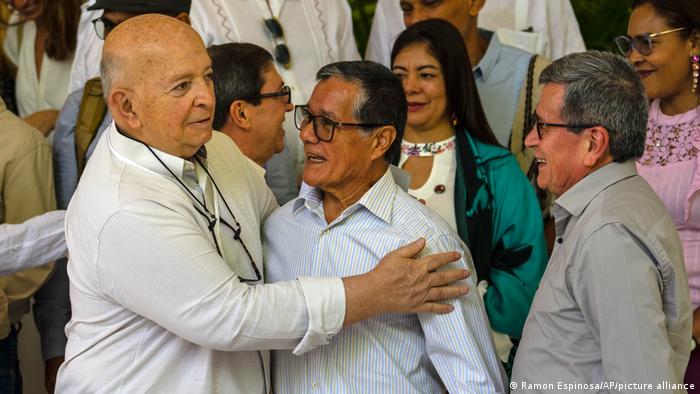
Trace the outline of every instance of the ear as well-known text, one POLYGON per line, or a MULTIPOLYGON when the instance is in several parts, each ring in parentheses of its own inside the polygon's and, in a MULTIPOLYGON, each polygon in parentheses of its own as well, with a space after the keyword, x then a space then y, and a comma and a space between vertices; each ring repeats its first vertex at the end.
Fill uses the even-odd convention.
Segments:
POLYGON ((467 4, 470 16, 475 17, 477 16, 485 4, 485 0, 469 0, 467 4))
POLYGON ((129 91, 120 89, 115 89, 110 92, 107 98, 107 103, 111 113, 116 122, 124 125, 130 129, 134 130, 139 129, 142 125, 142 123, 135 108, 129 91))
POLYGON ((609 134, 606 128, 602 126, 595 126, 587 130, 588 136, 587 140, 588 146, 587 151, 584 156, 584 165, 588 167, 594 167, 600 164, 601 162, 606 161, 611 154, 609 148, 609 134))
POLYGON ((229 118, 233 125, 240 129, 247 130, 251 129, 250 109, 246 102, 239 100, 234 100, 229 107, 229 118))
POLYGON ((189 15, 189 14, 183 12, 175 16, 175 19, 177 19, 189 25, 191 25, 191 21, 189 15))
POLYGON ((384 155, 389 149, 396 138, 396 129, 392 126, 384 126, 379 128, 373 138, 372 145, 371 155, 370 156, 371 160, 375 160, 379 158, 383 158, 384 155))

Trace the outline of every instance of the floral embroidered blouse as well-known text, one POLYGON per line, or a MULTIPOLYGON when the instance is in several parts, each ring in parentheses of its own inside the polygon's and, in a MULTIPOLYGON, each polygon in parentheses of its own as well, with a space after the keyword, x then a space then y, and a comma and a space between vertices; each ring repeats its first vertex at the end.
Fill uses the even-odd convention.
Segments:
POLYGON ((643 156, 637 160, 637 171, 652 187, 666 206, 678 230, 684 249, 685 263, 689 281, 691 301, 694 309, 700 307, 700 192, 700 155, 700 106, 680 115, 669 116, 660 111, 659 100, 654 100, 651 104, 647 129, 647 134, 643 156))

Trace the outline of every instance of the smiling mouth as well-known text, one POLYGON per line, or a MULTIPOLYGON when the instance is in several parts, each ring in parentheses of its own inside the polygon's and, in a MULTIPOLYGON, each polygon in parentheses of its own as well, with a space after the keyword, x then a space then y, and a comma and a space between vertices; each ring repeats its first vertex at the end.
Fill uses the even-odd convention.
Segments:
POLYGON ((422 103, 409 103, 408 106, 408 112, 413 112, 418 111, 424 107, 425 107, 426 104, 422 103))
POLYGON ((326 161, 326 159, 321 156, 316 155, 314 154, 310 154, 310 153, 306 155, 306 158, 307 162, 314 163, 321 163, 326 161))
POLYGON ((546 160, 544 159, 536 158, 536 163, 537 161, 538 166, 541 165, 547 164, 546 160))
POLYGON ((647 77, 654 72, 650 70, 639 70, 637 71, 639 75, 642 79, 647 77))

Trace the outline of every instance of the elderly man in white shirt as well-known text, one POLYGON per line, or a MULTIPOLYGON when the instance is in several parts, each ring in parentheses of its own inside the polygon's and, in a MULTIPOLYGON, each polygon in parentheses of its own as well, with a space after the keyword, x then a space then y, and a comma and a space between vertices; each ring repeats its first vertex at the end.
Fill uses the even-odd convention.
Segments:
MULTIPOLYGON (((316 70, 329 63, 345 60, 359 60, 360 56, 354 38, 350 8, 346 0, 246 0, 192 0, 190 15, 192 25, 200 34, 207 45, 220 44, 231 42, 246 42, 258 45, 275 55, 275 64, 282 78, 290 86, 294 104, 303 104, 308 100, 314 86, 316 70)), ((266 165, 266 179, 280 204, 295 198, 298 193, 297 181, 303 167, 303 150, 295 132, 286 134, 284 151, 274 156, 266 165)), ((99 75, 99 59, 102 42, 95 37, 89 22, 100 15, 96 12, 84 11, 78 33, 79 38, 75 61, 71 75, 70 91, 82 88, 87 80, 99 75)), ((284 124, 285 130, 294 131, 294 123, 289 118, 284 124)))
POLYGON ((387 255, 371 272, 347 278, 299 278, 293 281, 264 285, 259 228, 262 220, 276 207, 274 198, 252 166, 227 136, 211 133, 214 102, 211 63, 201 38, 187 25, 167 16, 150 14, 132 18, 118 25, 106 39, 102 62, 107 101, 114 120, 89 161, 67 213, 66 229, 71 258, 69 269, 73 315, 66 329, 69 340, 57 387, 58 392, 164 392, 171 393, 270 392, 268 349, 292 349, 299 354, 324 344, 344 326, 387 312, 449 312, 453 307, 435 301, 467 293, 466 287, 443 285, 467 276, 466 270, 434 270, 460 257, 458 253, 445 253, 415 260, 411 259, 425 243, 418 241, 387 255))

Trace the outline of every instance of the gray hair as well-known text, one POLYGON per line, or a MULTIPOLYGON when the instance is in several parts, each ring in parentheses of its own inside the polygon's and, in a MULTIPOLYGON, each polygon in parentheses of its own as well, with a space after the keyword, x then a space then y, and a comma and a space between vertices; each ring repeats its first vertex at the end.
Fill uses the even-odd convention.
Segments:
POLYGON ((317 80, 323 81, 333 77, 355 84, 359 87, 359 91, 353 102, 353 116, 361 123, 372 123, 393 126, 396 130, 396 138, 391 146, 386 152, 384 157, 387 162, 391 162, 399 153, 407 116, 407 104, 401 81, 388 69, 380 64, 368 61, 348 61, 329 64, 321 68, 317 74, 317 80))
MULTIPOLYGON (((568 55, 555 61, 543 70, 539 79, 540 84, 552 83, 565 85, 565 92, 561 115, 566 123, 575 124, 596 124, 606 128, 609 135, 609 148, 614 161, 621 162, 638 158, 643 154, 648 114, 648 101, 639 75, 626 60, 619 56, 608 52, 588 51, 568 55)), ((582 130, 572 129, 574 133, 582 130)))
POLYGON ((113 84, 113 83, 117 76, 116 75, 117 64, 111 56, 106 56, 103 54, 100 64, 100 74, 104 99, 107 101, 109 93, 113 84))

